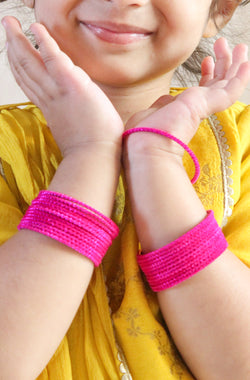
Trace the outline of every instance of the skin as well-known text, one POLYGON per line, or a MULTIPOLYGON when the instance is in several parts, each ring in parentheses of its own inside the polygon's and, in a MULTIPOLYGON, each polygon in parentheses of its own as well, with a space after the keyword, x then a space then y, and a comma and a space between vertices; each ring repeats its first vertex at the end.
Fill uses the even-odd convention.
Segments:
MULTIPOLYGON (((91 0, 82 1, 76 0, 65 0, 58 2, 47 1, 37 1, 35 10, 37 20, 45 25, 58 43, 77 65, 82 68, 96 81, 117 87, 134 85, 141 81, 144 82, 156 77, 166 73, 166 66, 168 72, 176 67, 187 58, 197 45, 204 31, 210 5, 210 0, 203 1, 201 6, 198 0, 188 3, 182 0, 177 3, 163 0, 157 0, 153 2, 146 0, 133 1, 129 0, 125 2, 115 1, 114 3, 98 1, 94 5, 91 0), (81 20, 110 20, 114 22, 140 26, 153 33, 144 41, 135 45, 116 46, 104 43, 92 36, 79 22, 81 20), (187 36, 183 42, 183 35, 187 36), (197 24, 198 14, 200 19, 197 24), (56 13, 58 17, 52 17, 56 13)), ((165 86, 170 84, 166 82, 169 75, 165 78, 165 86)))
MULTIPOLYGON (((182 164, 182 150, 166 139, 150 134, 131 135, 121 150, 121 135, 124 128, 156 126, 175 135, 186 143, 190 141, 199 126, 200 120, 231 105, 242 93, 250 77, 250 68, 246 45, 239 45, 231 52, 223 38, 215 43, 216 63, 209 57, 203 61, 200 87, 190 88, 174 99, 168 93, 173 69, 191 54, 202 34, 214 34, 214 26, 209 17, 210 0, 172 2, 158 0, 134 2, 127 0, 108 2, 96 1, 93 8, 90 1, 64 0, 60 1, 36 0, 36 16, 47 28, 37 23, 31 26, 40 50, 34 50, 23 34, 18 21, 10 17, 4 19, 8 44, 8 54, 11 67, 17 81, 27 95, 43 112, 64 156, 49 188, 67 194, 85 202, 110 216, 119 172, 122 154, 137 231, 144 252, 154 250, 177 238, 202 220, 206 213, 187 176, 182 164), (128 23, 140 19, 146 24, 141 26, 158 30, 149 39, 138 44, 137 48, 108 46, 80 31, 76 20, 79 13, 94 18, 103 15, 128 23), (70 108, 75 112, 63 112, 70 108)), ((93 269, 91 262, 55 241, 31 231, 20 231, 0 248, 0 305, 6 313, 0 313, 0 339, 5 350, 0 354, 0 368, 4 379, 34 379, 47 363, 69 327, 88 285, 93 269), (64 300, 59 299, 63 292, 64 300), (36 300, 39 293, 39 306, 36 300), (49 315, 43 313, 50 309, 49 315)), ((161 310, 180 352, 197 379, 245 379, 249 377, 250 332, 248 320, 250 301, 247 290, 250 285, 249 270, 227 250, 211 265, 182 284, 158 294, 161 310)), ((220 0, 217 17, 223 25, 237 6, 233 1, 220 0), (220 11, 227 8, 227 17, 220 11)))

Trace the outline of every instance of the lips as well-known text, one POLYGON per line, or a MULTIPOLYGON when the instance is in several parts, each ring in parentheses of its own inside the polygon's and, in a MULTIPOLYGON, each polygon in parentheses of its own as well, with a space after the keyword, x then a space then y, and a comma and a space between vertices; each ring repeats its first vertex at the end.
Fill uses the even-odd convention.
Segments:
POLYGON ((98 22, 87 21, 81 22, 87 29, 100 39, 110 43, 124 45, 136 42, 149 37, 152 33, 152 32, 143 28, 138 27, 125 24, 118 24, 107 22, 98 22))

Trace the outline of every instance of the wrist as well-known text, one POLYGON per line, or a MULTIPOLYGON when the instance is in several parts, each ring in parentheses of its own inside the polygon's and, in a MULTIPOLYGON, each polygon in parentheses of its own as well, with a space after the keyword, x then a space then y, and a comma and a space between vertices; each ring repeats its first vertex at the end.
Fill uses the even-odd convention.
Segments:
POLYGON ((182 147, 174 141, 158 134, 152 133, 142 132, 140 133, 134 133, 126 137, 124 143, 123 157, 126 159, 128 157, 136 159, 147 159, 154 158, 154 159, 158 157, 164 159, 164 158, 173 157, 176 159, 182 158, 184 153, 184 148, 182 147))
POLYGON ((75 150, 69 154, 64 158, 59 166, 55 175, 49 187, 49 190, 63 193, 87 204, 98 210, 107 216, 110 216, 112 211, 115 193, 120 171, 120 151, 119 147, 112 144, 103 146, 102 144, 97 147, 96 144, 83 149, 75 150))
POLYGON ((143 152, 129 152, 129 154, 123 154, 123 160, 124 168, 127 176, 134 180, 142 182, 146 181, 152 177, 158 182, 164 172, 164 178, 168 179, 169 183, 170 182, 177 171, 181 176, 187 177, 186 171, 184 167, 182 158, 181 156, 166 152, 163 153, 156 151, 154 155, 151 151, 149 155, 143 152))
MULTIPOLYGON (((140 132, 153 133, 157 135, 163 136, 167 138, 168 140, 173 141, 180 147, 184 149, 190 156, 192 159, 194 163, 195 169, 195 174, 191 181, 192 184, 196 182, 199 176, 200 172, 200 167, 197 158, 190 148, 182 141, 175 136, 166 131, 155 128, 136 127, 138 128, 133 128, 128 130, 123 133, 123 138, 124 138, 132 134, 140 132)), ((159 151, 161 157, 162 150, 167 151, 163 148, 159 150, 158 146, 157 149, 153 151, 153 155, 159 156, 159 151)), ((171 150, 167 150, 168 153, 176 155, 177 153, 171 150)), ((139 152, 141 152, 140 149, 141 144, 139 142, 139 152)), ((144 147, 142 153, 145 154, 145 150, 144 147)), ((155 148, 154 145, 153 148, 155 148)))
MULTIPOLYGON (((132 139, 136 136, 130 135, 128 141, 125 141, 122 159, 123 159, 123 164, 126 172, 130 171, 136 172, 144 178, 144 173, 148 177, 148 173, 154 171, 156 174, 161 166, 163 171, 164 169, 166 176, 168 172, 171 177, 172 175, 172 168, 178 167, 178 170, 181 169, 183 170, 183 174, 185 175, 185 170, 183 164, 183 155, 184 149, 176 144, 178 149, 179 147, 180 152, 176 152, 169 150, 153 146, 148 146, 146 140, 142 141, 132 139)), ((175 141, 170 141, 169 144, 175 144, 175 141)))
POLYGON ((67 147, 63 152, 63 158, 66 159, 70 159, 70 160, 74 157, 84 158, 88 156, 89 157, 96 158, 104 156, 107 158, 110 158, 110 160, 120 160, 121 156, 122 146, 122 138, 120 137, 115 140, 105 141, 92 141, 94 142, 89 141, 85 143, 81 143, 77 145, 67 147))

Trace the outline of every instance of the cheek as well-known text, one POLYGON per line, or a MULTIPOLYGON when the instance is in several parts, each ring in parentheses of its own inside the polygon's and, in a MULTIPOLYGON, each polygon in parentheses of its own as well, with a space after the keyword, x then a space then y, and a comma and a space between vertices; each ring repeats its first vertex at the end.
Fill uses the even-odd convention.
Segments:
POLYGON ((198 39, 201 37, 208 20, 210 10, 210 6, 211 0, 180 0, 172 3, 170 7, 170 0, 159 0, 159 9, 161 9, 161 13, 164 20, 161 20, 165 23, 167 32, 170 34, 174 34, 177 38, 189 39, 189 36, 197 37, 198 39))
POLYGON ((58 21, 66 19, 70 13, 71 9, 73 9, 75 1, 76 0, 35 0, 35 16, 37 21, 42 23, 46 26, 51 26, 58 21))
POLYGON ((200 41, 207 21, 209 10, 209 4, 207 1, 206 6, 201 6, 200 4, 203 0, 194 1, 190 0, 189 2, 180 0, 182 9, 178 6, 168 8, 169 12, 161 12, 161 26, 155 47, 155 56, 159 57, 159 60, 163 66, 173 69, 187 60, 196 48, 200 41))

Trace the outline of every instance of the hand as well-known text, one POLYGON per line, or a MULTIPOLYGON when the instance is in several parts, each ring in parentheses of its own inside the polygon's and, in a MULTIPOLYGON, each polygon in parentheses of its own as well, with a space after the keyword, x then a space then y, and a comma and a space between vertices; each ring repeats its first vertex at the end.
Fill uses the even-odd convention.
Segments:
MULTIPOLYGON (((189 88, 179 95, 175 97, 168 95, 162 97, 155 102, 149 109, 140 112, 132 117, 128 122, 125 129, 129 129, 135 127, 152 127, 165 130, 177 137, 187 144, 195 134, 202 119, 206 118, 215 112, 222 111, 232 105, 243 92, 250 77, 250 63, 247 56, 247 46, 242 44, 236 46, 232 53, 230 50, 225 39, 221 38, 215 42, 214 48, 216 59, 215 64, 212 57, 208 57, 203 60, 201 68, 202 74, 200 86, 189 88)), ((165 138, 147 133, 130 136, 133 146, 136 142, 136 146, 144 149, 148 155, 150 149, 162 151, 164 149, 179 153, 184 151, 165 138)))
POLYGON ((107 97, 82 69, 74 65, 68 56, 62 52, 54 40, 43 25, 36 23, 30 26, 40 50, 35 49, 23 34, 19 22, 13 17, 6 17, 2 20, 6 30, 8 49, 8 56, 11 68, 17 82, 29 99, 41 109, 60 149, 65 156, 70 153, 92 144, 101 146, 110 144, 121 145, 121 135, 123 131, 123 124, 117 112, 107 97))

